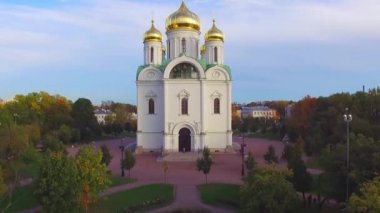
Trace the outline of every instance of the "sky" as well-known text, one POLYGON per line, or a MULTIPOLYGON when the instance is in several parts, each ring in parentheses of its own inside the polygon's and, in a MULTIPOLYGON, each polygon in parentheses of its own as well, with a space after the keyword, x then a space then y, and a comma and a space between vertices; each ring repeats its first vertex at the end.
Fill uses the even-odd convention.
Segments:
MULTIPOLYGON (((308 95, 316 97, 329 95, 339 92, 354 92, 362 90, 363 84, 366 89, 380 86, 380 0, 196 0, 186 0, 187 7, 201 18, 201 44, 204 40, 204 35, 211 26, 215 17, 218 28, 225 33, 225 63, 231 67, 233 82, 233 101, 241 103, 270 100, 298 100, 308 95)), ((98 104, 105 100, 136 104, 136 87, 135 80, 137 67, 143 63, 143 34, 150 28, 150 22, 153 16, 157 28, 165 35, 165 19, 180 6, 180 0, 57 0, 0 0, 0 99, 9 100, 15 95, 43 91, 64 96, 73 101, 81 97, 89 98, 93 103, 98 104)))

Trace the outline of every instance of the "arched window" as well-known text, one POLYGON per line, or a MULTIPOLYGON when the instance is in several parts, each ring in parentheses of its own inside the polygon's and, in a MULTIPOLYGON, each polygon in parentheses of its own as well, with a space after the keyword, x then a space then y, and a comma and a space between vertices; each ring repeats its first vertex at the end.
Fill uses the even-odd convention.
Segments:
POLYGON ((188 100, 187 98, 183 98, 181 101, 181 114, 186 115, 188 114, 188 100))
POLYGON ((214 114, 220 114, 220 99, 219 98, 215 98, 214 101, 214 114))
POLYGON ((175 66, 170 73, 170 78, 173 79, 194 79, 199 78, 199 75, 197 70, 195 66, 189 63, 182 63, 175 66))
POLYGON ((186 51, 186 42, 185 38, 182 38, 181 45, 182 43, 182 53, 185 53, 186 51))
POLYGON ((148 106, 149 104, 149 114, 154 114, 155 112, 154 100, 151 98, 149 100, 148 106))
POLYGON ((217 64, 218 60, 218 52, 217 47, 214 47, 214 62, 216 62, 217 64))
POLYGON ((153 63, 154 59, 154 49, 155 48, 151 47, 150 52, 150 62, 153 63))

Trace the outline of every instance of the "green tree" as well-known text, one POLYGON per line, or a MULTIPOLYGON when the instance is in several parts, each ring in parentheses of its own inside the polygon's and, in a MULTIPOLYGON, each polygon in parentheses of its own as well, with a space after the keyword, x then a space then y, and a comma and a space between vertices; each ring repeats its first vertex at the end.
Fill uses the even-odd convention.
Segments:
POLYGON ((299 155, 296 155, 296 157, 293 157, 288 163, 288 168, 293 171, 293 175, 290 179, 294 186, 297 191, 302 192, 304 202, 306 202, 305 192, 311 189, 312 179, 311 175, 310 174, 307 170, 305 163, 299 155))
POLYGON ((35 194, 39 202, 42 206, 44 211, 49 212, 74 212, 79 208, 78 201, 78 196, 80 192, 80 181, 78 171, 76 166, 74 160, 70 158, 61 152, 52 152, 47 155, 44 161, 40 170, 38 179, 36 181, 36 189, 35 194))
POLYGON ((257 168, 254 173, 250 173, 243 179, 244 183, 240 190, 241 211, 249 213, 259 213, 296 212, 299 205, 299 201, 297 193, 292 184, 286 179, 291 178, 292 172, 288 170, 279 170, 273 167, 266 167, 264 168, 257 168))
POLYGON ((54 135, 49 133, 48 135, 47 133, 43 139, 44 150, 47 151, 47 150, 51 151, 55 151, 55 152, 59 151, 66 152, 66 150, 64 144, 54 135))
POLYGON ((129 174, 128 175, 130 178, 130 170, 134 167, 135 163, 135 158, 132 152, 128 150, 126 150, 124 154, 124 159, 122 161, 121 165, 122 169, 124 169, 128 170, 129 174))
POLYGON ((84 98, 80 98, 76 101, 75 101, 72 107, 72 116, 74 120, 74 126, 80 130, 81 138, 82 140, 86 140, 91 139, 94 135, 98 135, 101 133, 99 124, 97 122, 96 118, 94 114, 94 108, 90 100, 84 98))
POLYGON ((65 144, 67 144, 71 142, 73 138, 72 130, 69 126, 65 125, 61 125, 59 129, 58 128, 57 136, 58 134, 58 139, 64 143, 65 144))
POLYGON ((107 167, 111 161, 113 157, 111 154, 107 145, 102 145, 101 148, 102 156, 102 160, 101 162, 105 164, 107 167))
POLYGON ((79 178, 81 185, 81 191, 80 200, 82 205, 85 209, 87 211, 89 204, 93 203, 98 197, 99 193, 107 187, 110 183, 110 181, 107 174, 107 170, 106 166, 102 161, 102 153, 99 151, 97 151, 91 146, 88 145, 81 148, 76 156, 75 160, 79 173, 79 178))
POLYGON ((275 153, 275 149, 271 144, 268 148, 268 150, 266 154, 264 156, 265 161, 270 164, 271 163, 278 163, 278 158, 275 153))
POLYGON ((352 195, 349 200, 349 211, 351 212, 366 213, 376 212, 380 212, 380 176, 376 176, 373 180, 361 184, 360 189, 358 194, 354 193, 352 195))
POLYGON ((250 171, 254 170, 257 164, 257 163, 251 152, 248 152, 248 156, 245 161, 245 165, 248 171, 250 171))
POLYGON ((197 170, 203 172, 205 176, 206 183, 207 185, 207 176, 211 169, 212 164, 213 162, 210 154, 210 150, 206 147, 203 149, 202 158, 197 158, 197 170))

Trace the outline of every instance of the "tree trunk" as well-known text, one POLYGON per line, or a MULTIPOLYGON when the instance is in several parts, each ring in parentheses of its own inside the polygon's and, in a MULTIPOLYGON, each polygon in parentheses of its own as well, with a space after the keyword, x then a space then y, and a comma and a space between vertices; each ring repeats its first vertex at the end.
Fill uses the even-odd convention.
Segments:
POLYGON ((305 193, 306 192, 302 191, 303 199, 304 203, 306 203, 306 200, 305 193))

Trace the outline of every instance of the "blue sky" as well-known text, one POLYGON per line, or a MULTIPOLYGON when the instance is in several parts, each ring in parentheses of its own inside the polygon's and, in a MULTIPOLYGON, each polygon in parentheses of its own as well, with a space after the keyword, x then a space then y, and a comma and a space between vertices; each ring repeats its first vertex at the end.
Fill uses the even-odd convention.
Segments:
MULTIPOLYGON (((244 102, 270 100, 297 100, 307 95, 316 96, 325 96, 338 92, 354 92, 360 90, 364 84, 368 88, 380 86, 380 0, 218 0, 186 0, 188 7, 199 16, 202 22, 202 40, 206 31, 211 27, 212 19, 216 19, 218 27, 225 33, 225 63, 231 67, 233 72, 233 101, 244 102)), ((137 67, 142 64, 143 58, 142 34, 150 27, 150 20, 153 14, 157 27, 164 34, 164 25, 166 17, 180 6, 180 1, 84 0, 0 0, 0 98, 9 100, 16 94, 25 94, 35 91, 46 91, 52 94, 59 94, 74 100, 80 97, 87 97, 97 104, 105 99, 136 104, 135 76, 137 67)))

